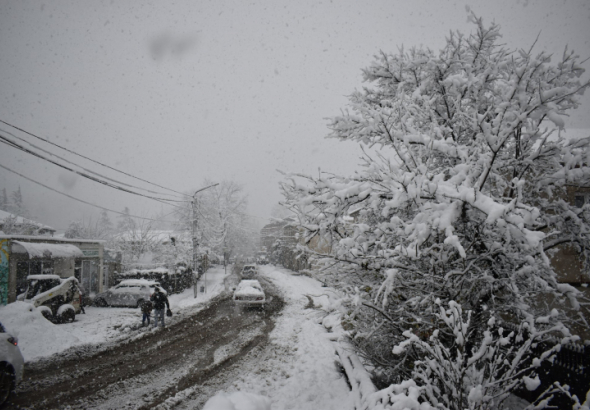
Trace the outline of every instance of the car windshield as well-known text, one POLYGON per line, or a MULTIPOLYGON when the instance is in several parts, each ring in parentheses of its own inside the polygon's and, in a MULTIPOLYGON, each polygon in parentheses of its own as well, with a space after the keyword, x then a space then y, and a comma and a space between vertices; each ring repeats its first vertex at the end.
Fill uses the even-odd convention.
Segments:
POLYGON ((36 279, 30 281, 26 294, 26 299, 31 299, 37 295, 41 293, 45 292, 59 285, 61 283, 58 279, 40 280, 36 279))

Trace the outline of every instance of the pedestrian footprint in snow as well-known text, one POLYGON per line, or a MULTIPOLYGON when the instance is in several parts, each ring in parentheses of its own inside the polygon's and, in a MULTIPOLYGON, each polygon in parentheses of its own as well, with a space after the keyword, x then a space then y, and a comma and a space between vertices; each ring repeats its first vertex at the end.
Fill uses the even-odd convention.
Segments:
POLYGON ((150 320, 151 312, 153 308, 153 303, 149 300, 143 302, 141 306, 141 310, 143 314, 142 319, 142 326, 145 326, 145 323, 147 319, 147 323, 148 327, 150 324, 150 320))
POLYGON ((168 299, 165 293, 164 294, 159 287, 155 287, 155 292, 151 295, 150 299, 154 304, 154 328, 156 328, 158 324, 158 319, 162 320, 161 321, 161 328, 165 327, 164 319, 165 315, 165 307, 167 307, 170 311, 170 307, 168 299))

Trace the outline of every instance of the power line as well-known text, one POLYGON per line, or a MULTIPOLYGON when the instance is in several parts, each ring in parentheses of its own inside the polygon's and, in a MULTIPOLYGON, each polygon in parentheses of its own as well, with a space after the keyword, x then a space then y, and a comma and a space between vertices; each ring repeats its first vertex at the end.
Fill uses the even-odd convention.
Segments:
POLYGON ((101 209, 121 215, 128 216, 135 218, 153 221, 162 222, 174 223, 177 221, 168 221, 149 218, 132 215, 117 211, 97 205, 91 203, 69 195, 60 191, 54 189, 17 172, 4 166, 5 165, 0 164, 0 168, 2 168, 27 180, 43 187, 57 193, 79 202, 101 209))
POLYGON ((45 157, 40 154, 30 150, 5 137, 5 136, 0 135, 0 142, 2 142, 9 146, 30 154, 60 167, 83 177, 121 191, 165 203, 164 201, 176 202, 191 202, 189 201, 168 199, 166 198, 160 198, 142 194, 113 184, 79 171, 77 171, 64 165, 45 157))
POLYGON ((143 190, 153 194, 162 195, 175 195, 173 194, 161 193, 144 188, 125 183, 108 177, 99 173, 93 171, 71 161, 35 145, 28 141, 8 131, 0 129, 0 131, 4 132, 12 137, 24 142, 37 149, 45 153, 55 157, 67 163, 78 167, 87 172, 95 175, 118 184, 137 189, 143 190))
POLYGON ((191 196, 184 193, 176 191, 170 188, 165 187, 135 176, 95 160, 52 142, 44 138, 38 136, 32 133, 12 124, 0 119, 0 122, 33 137, 71 153, 75 155, 107 168, 133 178, 172 192, 185 196, 191 196))

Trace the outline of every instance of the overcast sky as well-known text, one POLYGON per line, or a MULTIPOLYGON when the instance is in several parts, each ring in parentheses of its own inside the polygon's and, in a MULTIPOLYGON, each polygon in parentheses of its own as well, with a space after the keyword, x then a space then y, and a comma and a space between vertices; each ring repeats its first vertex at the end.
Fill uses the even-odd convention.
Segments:
MULTIPOLYGON (((540 33, 537 49, 561 54, 567 44, 583 57, 590 57, 590 0, 492 1, 406 1, 399 0, 347 1, 270 0, 266 1, 80 1, 0 0, 0 119, 131 174, 182 192, 200 188, 205 178, 215 181, 230 179, 242 183, 249 196, 249 212, 263 224, 273 204, 280 200, 278 170, 313 173, 319 169, 341 173, 353 172, 360 151, 356 145, 324 139, 327 134, 326 119, 346 107, 346 96, 362 85, 361 71, 379 50, 395 52, 399 46, 427 46, 437 51, 450 30, 473 31, 473 25, 467 22, 466 5, 489 22, 494 20, 502 26, 503 40, 512 48, 529 48, 540 33)), ((128 206, 134 214, 148 215, 161 209, 168 213, 171 208, 88 181, 0 143, 0 164, 75 197, 115 210, 128 206)), ((0 187, 12 191, 20 185, 26 205, 37 220, 64 230, 71 220, 98 216, 99 210, 68 199, 0 169, 0 187)), ((584 96, 584 106, 566 123, 569 128, 590 128, 590 95, 584 96)), ((90 164, 92 169, 115 178, 115 173, 90 164)), ((2 124, 0 130, 11 130, 2 124)))

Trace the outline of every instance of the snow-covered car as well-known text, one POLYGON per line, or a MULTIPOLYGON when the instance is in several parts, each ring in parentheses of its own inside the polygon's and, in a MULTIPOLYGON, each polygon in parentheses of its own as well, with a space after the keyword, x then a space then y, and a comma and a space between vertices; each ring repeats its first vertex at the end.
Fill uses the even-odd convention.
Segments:
POLYGON ((247 264, 245 265, 244 265, 241 272, 242 278, 253 278, 257 276, 258 272, 257 265, 253 264, 247 264))
POLYGON ((0 322, 0 405, 2 405, 8 398, 11 393, 15 389, 17 384, 22 380, 24 369, 24 359, 20 351, 17 338, 8 333, 0 322))
POLYGON ((105 292, 98 294, 94 299, 94 304, 99 307, 114 306, 122 306, 139 307, 144 301, 149 300, 150 296, 154 292, 156 287, 159 287, 165 295, 166 291, 162 289, 161 285, 157 282, 143 279, 130 279, 121 281, 118 285, 112 287, 105 292))
POLYGON ((237 307, 242 307, 257 306, 264 307, 266 303, 266 296, 258 280, 242 280, 238 285, 234 291, 233 300, 237 307))

